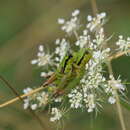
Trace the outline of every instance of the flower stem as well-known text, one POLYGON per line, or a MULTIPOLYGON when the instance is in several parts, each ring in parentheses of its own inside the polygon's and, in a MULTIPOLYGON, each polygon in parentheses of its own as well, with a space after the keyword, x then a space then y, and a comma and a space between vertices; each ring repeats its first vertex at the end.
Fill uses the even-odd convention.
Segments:
POLYGON ((126 130, 124 119, 122 109, 120 104, 120 100, 117 92, 116 93, 116 104, 117 108, 120 121, 122 129, 122 130, 126 130))
MULTIPOLYGON (((115 89, 116 93, 115 91, 116 95, 116 105, 119 117, 120 122, 121 124, 122 130, 126 130, 125 124, 124 121, 123 113, 121 107, 119 97, 117 92, 115 89)), ((127 53, 125 52, 126 53, 122 53, 124 52, 116 54, 115 55, 110 57, 107 64, 108 66, 108 70, 110 75, 113 75, 112 65, 111 64, 111 60, 119 57, 127 53)), ((96 5, 96 0, 91 0, 91 1, 92 10, 94 15, 95 17, 98 12, 97 3, 96 5)))
POLYGON ((119 52, 109 57, 109 60, 117 59, 118 58, 126 54, 126 53, 130 53, 130 50, 122 52, 119 52))
POLYGON ((46 88, 47 87, 40 86, 42 87, 36 88, 36 89, 29 92, 29 93, 17 96, 17 97, 5 102, 2 104, 0 104, 0 108, 4 107, 15 102, 24 98, 33 94, 42 90, 46 88))
POLYGON ((74 30, 73 32, 77 40, 79 40, 79 38, 78 33, 74 30))
POLYGON ((91 5, 93 14, 95 17, 98 12, 96 1, 97 0, 91 0, 91 5))
MULTIPOLYGON (((116 89, 115 91, 116 101, 116 105, 119 118, 122 129, 122 130, 126 130, 124 118, 122 110, 120 103, 120 100, 116 89)), ((108 66, 108 68, 109 74, 113 76, 113 72, 111 62, 111 60, 109 60, 107 64, 108 66)))

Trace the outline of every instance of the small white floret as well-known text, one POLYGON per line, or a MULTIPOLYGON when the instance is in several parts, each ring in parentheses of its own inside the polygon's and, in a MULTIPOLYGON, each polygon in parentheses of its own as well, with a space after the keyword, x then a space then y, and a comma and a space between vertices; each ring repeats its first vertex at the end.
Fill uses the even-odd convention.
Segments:
POLYGON ((40 45, 39 47, 39 51, 41 51, 41 53, 44 49, 43 45, 40 45))
POLYGON ((77 16, 80 12, 77 8, 73 13, 72 11, 72 16, 77 16))
POLYGON ((31 109, 34 110, 36 110, 37 106, 37 104, 33 104, 32 106, 31 104, 31 109))
POLYGON ((65 20, 63 18, 59 18, 58 21, 59 24, 64 24, 65 20))
POLYGON ((88 15, 87 19, 89 22, 92 21, 92 16, 90 15, 88 15))
POLYGON ((109 97, 108 102, 111 104, 115 104, 116 100, 114 97, 109 97))

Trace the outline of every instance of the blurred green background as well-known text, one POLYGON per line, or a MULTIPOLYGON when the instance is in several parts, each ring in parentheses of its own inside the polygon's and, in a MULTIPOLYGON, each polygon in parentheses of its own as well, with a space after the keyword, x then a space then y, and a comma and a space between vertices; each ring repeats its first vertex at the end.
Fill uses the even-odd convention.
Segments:
MULTIPOLYGON (((67 18, 73 10, 77 8, 81 10, 81 15, 85 18, 88 14, 92 14, 91 5, 89 0, 0 0, 0 75, 4 76, 21 94, 23 89, 28 86, 33 86, 38 85, 42 83, 42 79, 39 75, 40 70, 37 69, 30 64, 30 60, 34 58, 37 50, 37 46, 41 43, 50 45, 53 44, 56 38, 65 36, 57 23, 57 18, 62 17, 67 18)), ((104 109, 98 115, 96 118, 92 115, 86 113, 79 110, 73 112, 67 120, 65 120, 64 129, 67 130, 121 130, 120 124, 118 118, 116 107, 113 105, 104 105, 104 109)), ((108 23, 105 25, 106 29, 107 37, 114 33, 114 38, 112 38, 111 46, 117 38, 117 36, 121 34, 125 36, 130 36, 130 0, 97 0, 99 11, 107 12, 109 19, 108 23)), ((0 130, 42 130, 38 123, 28 112, 23 110, 22 106, 19 102, 11 105, 7 107, 0 109, 0 130)), ((113 61, 114 74, 117 75, 121 74, 123 79, 127 79, 127 81, 130 81, 130 57, 120 57, 122 58, 113 61)), ((13 93, 6 87, 7 86, 0 81, 0 103, 9 99, 15 97, 13 93)), ((48 129, 49 130, 55 130, 56 128, 48 121, 49 119, 46 113, 39 113, 40 119, 41 117, 43 121, 48 129)), ((123 112, 127 129, 128 130, 130 129, 130 112, 124 109, 123 108, 123 112)), ((127 86, 129 92, 128 97, 130 92, 129 86, 127 86)))

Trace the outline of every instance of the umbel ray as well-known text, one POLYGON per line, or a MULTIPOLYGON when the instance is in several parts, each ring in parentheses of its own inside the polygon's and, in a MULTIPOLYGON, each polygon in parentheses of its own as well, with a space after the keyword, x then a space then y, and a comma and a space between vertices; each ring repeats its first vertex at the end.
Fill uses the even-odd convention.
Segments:
MULTIPOLYGON (((43 85, 41 85, 41 87, 35 89, 26 94, 24 94, 20 96, 17 95, 17 97, 6 102, 2 104, 0 104, 0 108, 4 107, 17 101, 31 95, 40 91, 47 88, 49 89, 50 86, 49 85, 53 83, 56 87, 55 88, 52 92, 53 93, 52 95, 56 97, 62 95, 63 93, 63 95, 67 93, 73 88, 77 86, 79 83, 84 74, 85 70, 85 66, 89 61, 92 57, 91 50, 84 48, 83 48, 78 51, 71 54, 67 53, 64 57, 59 66, 57 69, 43 85)), ((53 87, 52 85, 51 87, 53 87)))

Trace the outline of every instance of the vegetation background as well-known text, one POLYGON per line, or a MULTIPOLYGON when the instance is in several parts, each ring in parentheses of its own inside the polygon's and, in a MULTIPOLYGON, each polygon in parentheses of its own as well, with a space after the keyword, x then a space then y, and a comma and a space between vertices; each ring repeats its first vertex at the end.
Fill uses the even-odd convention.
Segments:
MULTIPOLYGON (((35 58, 37 47, 40 44, 53 45, 56 38, 65 36, 64 34, 60 29, 60 27, 57 23, 57 18, 61 17, 68 18, 73 10, 77 8, 81 10, 81 14, 85 19, 88 14, 92 14, 90 0, 0 0, 0 75, 4 76, 21 94, 23 89, 24 88, 29 86, 31 87, 40 85, 43 81, 39 75, 40 70, 30 64, 31 59, 35 58)), ((64 129, 67 130, 121 130, 120 124, 118 118, 117 110, 115 105, 104 105, 104 109, 98 115, 96 118, 85 112, 78 110, 70 114, 69 118, 65 120, 64 129)), ((98 8, 100 12, 107 12, 109 18, 108 23, 105 25, 107 37, 114 33, 111 43, 112 47, 114 43, 118 38, 118 35, 130 36, 130 0, 97 0, 98 8)), ((6 107, 0 109, 0 130, 41 130, 40 126, 36 120, 26 111, 24 111, 20 102, 18 102, 6 107)), ((130 57, 125 56, 113 61, 113 69, 116 76, 121 74, 123 79, 130 81, 130 57)), ((1 103, 13 97, 15 97, 13 93, 0 81, 0 103, 1 103)), ((48 130, 54 130, 56 129, 53 124, 50 123, 48 118, 47 113, 39 113, 40 119, 41 117, 48 130)), ((123 108, 123 112, 127 129, 128 130, 130 129, 130 112, 123 108)), ((130 98, 130 87, 128 84, 127 88, 129 93, 127 94, 130 98)))

